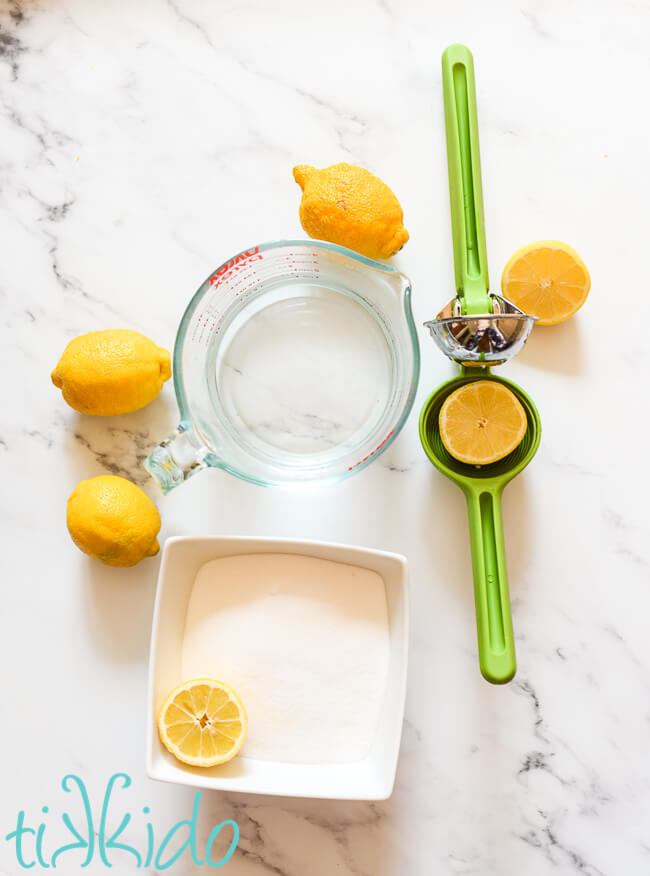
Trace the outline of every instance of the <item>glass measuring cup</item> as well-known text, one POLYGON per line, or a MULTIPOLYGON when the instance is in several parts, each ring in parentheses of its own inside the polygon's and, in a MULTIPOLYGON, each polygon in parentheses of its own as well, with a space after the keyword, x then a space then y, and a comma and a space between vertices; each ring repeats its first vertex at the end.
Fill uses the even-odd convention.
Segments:
POLYGON ((246 481, 267 486, 290 485, 337 481, 365 467, 389 446, 400 431, 412 407, 419 374, 419 348, 410 305, 411 286, 408 278, 392 267, 368 259, 342 247, 316 240, 270 242, 244 250, 217 268, 195 293, 180 323, 174 350, 173 374, 181 421, 176 431, 151 452, 143 464, 165 493, 205 467, 218 467, 246 481))

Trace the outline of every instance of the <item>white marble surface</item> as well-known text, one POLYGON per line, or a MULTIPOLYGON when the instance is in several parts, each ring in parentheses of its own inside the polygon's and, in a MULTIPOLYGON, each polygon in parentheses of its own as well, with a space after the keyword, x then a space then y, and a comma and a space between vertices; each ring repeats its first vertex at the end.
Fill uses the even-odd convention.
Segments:
MULTIPOLYGON (((56 820, 68 801, 59 786, 66 772, 82 776, 97 807, 110 774, 124 770, 134 778, 123 805, 136 814, 124 836, 144 843, 145 804, 158 834, 191 812, 193 791, 147 781, 143 766, 147 653, 158 558, 130 570, 107 569, 78 553, 65 533, 65 501, 78 479, 107 471, 126 474, 157 496, 139 464, 147 450, 176 424, 173 388, 140 414, 108 420, 84 418, 67 409, 48 377, 67 339, 87 330, 115 326, 139 328, 169 347, 189 294, 226 256, 261 240, 299 235, 294 163, 361 162, 385 178, 402 199, 411 240, 396 262, 412 279, 418 324, 452 296, 452 269, 439 59, 445 44, 461 39, 473 49, 476 61, 489 256, 493 285, 512 250, 536 238, 557 237, 575 245, 591 269, 594 290, 579 317, 561 327, 536 330, 523 354, 504 371, 536 399, 545 430, 535 463, 505 492, 505 522, 519 666, 515 682, 499 689, 482 682, 477 668, 469 553, 462 495, 431 468, 418 443, 416 413, 428 392, 453 371, 420 329, 424 364, 416 408, 397 442, 369 469, 336 488, 299 495, 255 488, 210 470, 162 500, 163 536, 194 533, 255 534, 330 539, 404 552, 411 562, 413 615, 410 677, 402 751, 393 798, 379 805, 207 795, 201 804, 200 833, 204 840, 214 822, 231 816, 241 824, 241 845, 224 870, 234 876, 424 876, 430 874, 639 876, 650 872, 650 704, 648 479, 644 462, 648 444, 647 286, 648 2, 427 3, 422 0, 333 0, 325 4, 221 0, 0 0, 0 207, 3 409, 0 449, 2 464, 3 598, 0 616, 1 722, 0 873, 22 873, 7 835, 23 808, 29 821, 56 820)), ((115 852, 114 873, 134 872, 135 858, 115 852)), ((57 868, 76 873, 84 855, 70 852, 57 868)), ((184 857, 172 872, 210 872, 184 857)), ((85 872, 106 870, 96 857, 85 872)))

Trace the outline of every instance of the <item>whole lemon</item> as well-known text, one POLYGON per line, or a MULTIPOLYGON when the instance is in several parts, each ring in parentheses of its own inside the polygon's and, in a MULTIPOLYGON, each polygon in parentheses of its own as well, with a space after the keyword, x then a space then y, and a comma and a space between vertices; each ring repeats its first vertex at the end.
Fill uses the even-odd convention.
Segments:
POLYGON ((408 240, 409 235, 403 224, 403 210, 392 190, 378 178, 362 167, 345 163, 340 163, 324 169, 303 165, 296 166, 293 171, 294 178, 303 191, 299 212, 302 227, 310 237, 339 244, 374 259, 390 257, 399 251, 408 240))
POLYGON ((136 565, 143 558, 155 555, 160 550, 157 537, 161 524, 160 516, 154 504, 140 488, 124 478, 116 476, 100 476, 80 481, 67 501, 67 526, 74 543, 81 551, 110 566, 125 567, 136 565))
POLYGON ((171 375, 170 352, 155 345, 149 338, 138 332, 126 329, 111 329, 91 332, 77 337, 68 344, 51 376, 53 384, 62 390, 64 400, 75 410, 91 415, 108 416, 129 413, 145 406, 158 396, 164 383, 171 375))

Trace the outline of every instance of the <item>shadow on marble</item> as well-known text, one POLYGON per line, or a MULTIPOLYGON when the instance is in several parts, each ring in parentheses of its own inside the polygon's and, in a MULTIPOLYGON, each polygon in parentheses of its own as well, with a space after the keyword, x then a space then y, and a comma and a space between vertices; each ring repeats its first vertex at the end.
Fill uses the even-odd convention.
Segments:
POLYGON ((512 599, 520 598, 524 587, 524 582, 529 568, 534 536, 533 527, 533 511, 529 480, 523 471, 506 486, 502 498, 505 544, 510 594, 512 599))
MULTIPOLYGON (((465 497, 460 489, 436 472, 431 471, 431 496, 426 508, 420 513, 418 523, 422 551, 428 553, 428 567, 437 581, 442 581, 461 600, 468 615, 474 618, 475 609, 471 560, 471 549, 465 497)), ((526 578, 534 535, 533 530, 533 511, 526 472, 522 472, 505 487, 502 499, 507 568, 511 598, 516 599, 521 596, 522 582, 526 578)))
POLYGON ((579 315, 555 326, 543 326, 534 328, 525 346, 518 356, 520 363, 540 370, 575 376, 583 376, 586 367, 582 332, 579 315))
MULTIPOLYGON (((424 775, 414 756, 422 741, 419 733, 406 721, 394 793, 388 800, 380 802, 326 800, 202 791, 197 820, 197 848, 203 857, 206 843, 214 827, 227 819, 235 820, 240 830, 240 841, 226 871, 234 876, 273 873, 279 876, 359 876, 366 873, 375 876, 393 876, 406 871, 400 861, 415 839, 409 805, 415 784, 421 786, 424 775)), ((150 787, 159 789, 159 795, 174 797, 174 810, 190 814, 197 791, 193 788, 154 782, 150 787)), ((224 829, 217 837, 212 848, 212 858, 217 861, 226 851, 231 838, 230 829, 224 829)), ((183 857, 183 872, 187 874, 203 873, 207 867, 193 865, 187 852, 183 857)))
MULTIPOLYGON (((387 802, 336 801, 201 791, 196 823, 196 849, 200 859, 204 859, 206 846, 215 827, 230 818, 237 823, 240 834, 238 846, 227 866, 227 872, 233 876, 252 876, 272 873, 282 876, 358 876, 371 873, 375 876, 392 876, 405 871, 398 860, 408 844, 408 813, 404 795, 397 791, 387 802)), ((149 781, 151 794, 167 800, 175 812, 190 818, 197 789, 149 781)), ((211 857, 215 862, 225 855, 232 837, 231 829, 226 825, 215 837, 210 849, 211 857)), ((184 874, 203 874, 209 867, 192 863, 190 850, 186 849, 178 863, 184 874)), ((168 851, 170 855, 188 835, 184 829, 168 851)))
POLYGON ((147 663, 156 584, 160 561, 159 556, 144 560, 133 568, 112 568, 88 557, 82 570, 82 577, 88 635, 94 646, 99 649, 110 659, 118 663, 147 663))
POLYGON ((428 475, 430 482, 430 493, 425 507, 420 510, 417 520, 417 525, 420 531, 419 542, 422 546, 422 554, 427 557, 427 568, 430 572, 432 581, 440 581, 463 602, 465 611, 474 615, 474 601, 472 584, 471 555, 465 498, 461 490, 431 466, 428 475))
MULTIPOLYGON (((399 869, 397 849, 392 850, 389 844, 393 831, 384 829, 397 817, 397 803, 394 797, 384 803, 353 802, 222 794, 204 794, 198 826, 199 845, 215 824, 229 818, 236 820, 240 830, 240 843, 228 866, 233 876, 250 876, 254 873, 272 872, 284 876, 294 876, 307 873, 311 876, 330 876, 335 873, 345 876, 356 876, 361 873, 371 873, 375 876, 393 876, 399 869)), ((228 836, 218 836, 212 856, 217 860, 227 846, 228 836)), ((186 872, 203 872, 197 867, 186 872)))
POLYGON ((142 465, 143 460, 154 447, 174 430, 178 417, 173 399, 163 394, 142 409, 127 415, 108 417, 96 417, 69 411, 66 422, 66 434, 65 445, 72 468, 78 480, 104 474, 124 477, 142 487, 157 504, 161 494, 142 465))

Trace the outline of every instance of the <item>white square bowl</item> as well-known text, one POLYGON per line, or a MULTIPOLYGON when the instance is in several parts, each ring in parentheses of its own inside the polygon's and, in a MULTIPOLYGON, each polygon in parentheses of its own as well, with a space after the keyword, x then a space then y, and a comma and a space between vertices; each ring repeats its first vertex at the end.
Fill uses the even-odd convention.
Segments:
POLYGON ((238 537, 172 537, 164 545, 155 603, 150 653, 146 759, 148 775, 153 779, 208 789, 260 794, 337 799, 382 800, 389 797, 393 788, 401 736, 406 691, 409 621, 408 565, 405 557, 395 554, 336 544, 298 540, 238 537), (388 611, 390 650, 387 684, 379 722, 370 751, 364 759, 354 763, 310 764, 264 761, 240 755, 224 765, 205 769, 191 767, 176 760, 161 744, 157 729, 157 715, 169 692, 181 682, 181 654, 187 608, 195 579, 201 565, 221 557, 255 553, 279 553, 303 555, 361 567, 377 572, 385 582, 388 611))

